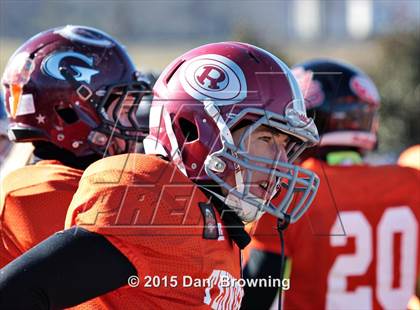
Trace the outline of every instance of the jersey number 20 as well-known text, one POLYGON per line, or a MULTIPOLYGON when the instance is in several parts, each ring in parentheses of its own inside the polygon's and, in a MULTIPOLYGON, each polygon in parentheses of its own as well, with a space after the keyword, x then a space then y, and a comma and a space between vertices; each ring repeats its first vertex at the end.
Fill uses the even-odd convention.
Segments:
POLYGON ((337 257, 329 273, 326 305, 327 309, 345 309, 350 306, 354 309, 373 309, 373 293, 383 309, 406 309, 409 298, 414 294, 418 239, 418 223, 410 208, 406 206, 387 208, 379 221, 376 231, 372 231, 371 226, 361 211, 350 211, 340 212, 340 218, 337 218, 331 230, 330 245, 334 247, 346 246, 348 237, 355 237, 355 253, 349 254, 343 254, 337 257), (366 273, 373 258, 373 251, 376 251, 376 287, 368 286, 359 286, 353 291, 347 291, 347 276, 362 276, 366 273), (393 251, 394 247, 394 236, 401 233, 400 258, 401 256, 400 271, 399 287, 393 287, 394 263, 393 251), (374 233, 376 234, 376 249, 374 246, 372 238, 374 233), (342 235, 342 224, 345 230, 345 236, 342 235))

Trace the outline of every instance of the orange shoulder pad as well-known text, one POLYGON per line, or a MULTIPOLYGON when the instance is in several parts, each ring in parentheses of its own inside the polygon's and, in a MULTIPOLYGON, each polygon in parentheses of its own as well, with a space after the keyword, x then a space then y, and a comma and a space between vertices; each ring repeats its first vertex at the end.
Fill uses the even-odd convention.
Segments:
POLYGON ((197 201, 206 201, 206 198, 196 185, 180 172, 173 164, 153 155, 135 154, 124 154, 103 159, 92 164, 84 173, 67 214, 66 223, 66 228, 76 225, 81 225, 90 230, 103 233, 116 234, 116 227, 122 232, 121 228, 138 230, 139 228, 148 230, 159 225, 173 225, 177 223, 184 223, 195 222, 196 216, 189 213, 190 206, 197 201))
POLYGON ((74 192, 79 180, 82 175, 83 171, 66 166, 57 161, 41 161, 36 164, 23 167, 12 172, 3 179, 1 186, 0 215, 3 208, 7 197, 13 197, 15 198, 33 196, 49 192, 58 191, 65 191, 70 190, 74 192))

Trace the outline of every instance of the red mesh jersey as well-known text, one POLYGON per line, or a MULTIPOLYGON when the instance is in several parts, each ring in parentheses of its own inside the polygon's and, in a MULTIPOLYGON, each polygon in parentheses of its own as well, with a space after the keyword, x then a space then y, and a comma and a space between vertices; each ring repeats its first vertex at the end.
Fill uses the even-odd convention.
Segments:
POLYGON ((210 309, 238 309, 244 291, 237 285, 232 284, 222 287, 228 282, 240 278, 240 251, 228 237, 217 213, 212 206, 204 210, 200 205, 208 206, 206 196, 172 164, 155 156, 138 154, 126 154, 106 158, 95 163, 86 170, 81 180, 79 188, 73 199, 66 221, 66 227, 77 225, 96 233, 102 234, 129 259, 136 269, 140 280, 139 287, 133 288, 128 285, 78 306, 77 309, 210 309), (215 239, 204 238, 205 225, 207 230, 215 239), (191 279, 200 280, 199 285, 190 287, 191 279))
POLYGON ((26 166, 14 171, 5 177, 2 184, 0 206, 0 267, 1 267, 31 248, 55 232, 63 229, 65 217, 73 195, 76 191, 78 183, 83 171, 65 166, 58 161, 46 160, 33 165, 26 166))
MULTIPOLYGON (((292 260, 290 288, 285 295, 285 309, 405 309, 410 298, 414 293, 420 265, 419 250, 420 195, 419 191, 420 173, 414 169, 395 166, 385 166, 371 167, 363 165, 347 167, 329 166, 322 162, 311 159, 303 163, 304 167, 317 173, 321 180, 321 184, 316 199, 306 215, 301 220, 287 229, 285 233, 285 252, 292 260)), ((256 227, 252 244, 248 250, 255 248, 279 253, 279 240, 275 227, 275 219, 265 214, 256 227)))

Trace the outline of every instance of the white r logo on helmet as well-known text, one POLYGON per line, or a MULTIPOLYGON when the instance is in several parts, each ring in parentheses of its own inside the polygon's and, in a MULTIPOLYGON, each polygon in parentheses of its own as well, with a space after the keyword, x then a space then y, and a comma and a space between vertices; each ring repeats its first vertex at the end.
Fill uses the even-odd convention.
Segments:
POLYGON ((220 55, 212 54, 207 54, 191 59, 181 66, 180 81, 185 91, 194 98, 201 101, 208 100, 214 100, 216 105, 228 105, 237 103, 242 101, 246 98, 247 92, 247 86, 245 77, 241 68, 234 62, 228 58, 220 55))
POLYGON ((80 60, 90 67, 90 68, 74 65, 69 65, 76 73, 74 77, 76 81, 83 81, 89 84, 93 75, 99 74, 99 70, 91 69, 93 65, 93 58, 76 52, 68 51, 66 52, 60 52, 52 54, 45 59, 42 64, 42 71, 48 75, 57 79, 61 80, 65 80, 65 77, 61 74, 59 70, 61 62, 64 58, 75 58, 80 60))
POLYGON ((195 76, 198 83, 204 88, 210 91, 219 91, 225 89, 228 84, 228 76, 222 68, 212 65, 205 65, 196 70, 199 74, 195 76))

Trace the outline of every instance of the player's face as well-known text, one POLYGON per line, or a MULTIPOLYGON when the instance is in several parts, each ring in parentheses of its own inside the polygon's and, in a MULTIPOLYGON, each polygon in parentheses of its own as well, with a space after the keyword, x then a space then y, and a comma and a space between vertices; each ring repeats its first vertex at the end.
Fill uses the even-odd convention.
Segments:
MULTIPOLYGON (((108 106, 107 113, 110 120, 117 121, 114 117, 115 114, 118 119, 119 124, 123 126, 130 127, 131 123, 129 119, 129 115, 134 99, 130 97, 127 97, 123 104, 118 105, 118 99, 116 99, 108 106), (119 109, 114 112, 115 109, 119 109)), ((130 144, 128 146, 128 150, 126 150, 126 144, 131 142, 120 138, 113 137, 109 146, 108 151, 109 155, 114 155, 119 154, 125 151, 134 151, 134 146, 130 144)), ((117 133, 120 130, 116 128, 114 129, 117 133)))
POLYGON ((135 98, 128 96, 122 104, 118 104, 119 99, 118 98, 112 101, 112 102, 107 109, 107 112, 109 119, 115 122, 119 122, 122 126, 131 127, 132 125, 129 119, 129 114, 132 107, 133 101, 134 103, 135 98), (114 119, 114 113, 117 118, 118 119, 114 119), (117 109, 117 111, 113 110, 117 109))
MULTIPOLYGON (((263 157, 275 161, 287 162, 286 147, 289 140, 289 136, 267 126, 261 126, 254 130, 249 134, 246 132, 249 126, 246 126, 236 130, 232 133, 235 144, 238 145, 242 143, 243 151, 252 156, 259 157, 263 157)), ((253 171, 251 181, 250 193, 264 200, 270 199, 276 186, 276 179, 266 173, 258 171, 253 171)), ((226 182, 235 188, 235 175, 233 174, 228 176, 226 182)), ((250 164, 261 166, 272 169, 272 165, 265 163, 251 161, 250 164)), ((245 182, 248 172, 246 168, 242 168, 241 170, 244 182, 245 182)))

